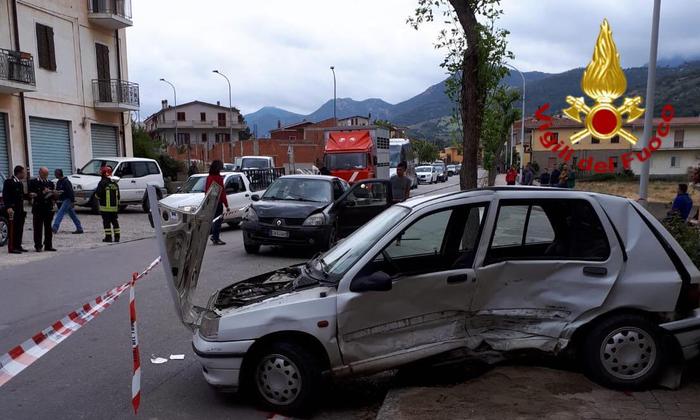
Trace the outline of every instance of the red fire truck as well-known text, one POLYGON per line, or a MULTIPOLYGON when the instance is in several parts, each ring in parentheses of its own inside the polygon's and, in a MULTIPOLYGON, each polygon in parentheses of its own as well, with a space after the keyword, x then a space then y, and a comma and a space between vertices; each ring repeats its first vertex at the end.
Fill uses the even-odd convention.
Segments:
POLYGON ((331 174, 346 180, 351 184, 364 179, 373 178, 389 179, 389 141, 387 132, 386 137, 382 136, 384 130, 380 129, 370 130, 334 131, 328 132, 324 153, 324 164, 331 174))

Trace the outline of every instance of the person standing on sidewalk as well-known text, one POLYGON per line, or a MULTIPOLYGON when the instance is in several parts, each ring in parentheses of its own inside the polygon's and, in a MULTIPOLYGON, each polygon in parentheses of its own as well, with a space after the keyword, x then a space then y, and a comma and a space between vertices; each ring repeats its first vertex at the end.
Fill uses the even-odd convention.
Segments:
POLYGON ((506 176, 506 181, 507 185, 515 185, 517 176, 517 171, 515 165, 512 165, 510 169, 507 171, 506 176))
POLYGON ((102 218, 105 235, 103 242, 108 243, 120 241, 120 228, 118 220, 118 210, 120 198, 120 193, 118 184, 111 179, 112 173, 112 167, 105 166, 100 169, 100 173, 102 178, 97 187, 96 193, 99 203, 99 211, 102 218))
POLYGON ((64 176, 62 169, 55 169, 55 176, 58 180, 56 186, 56 191, 60 194, 59 199, 61 203, 55 216, 51 231, 55 234, 59 231, 60 225, 65 214, 68 214, 75 226, 75 230, 72 234, 83 234, 83 229, 81 223, 76 214, 74 207, 75 198, 72 184, 68 178, 64 176))
POLYGON ((18 165, 14 167, 13 177, 4 181, 3 186, 3 198, 9 222, 8 252, 12 254, 19 254, 23 252, 29 252, 22 247, 23 232, 26 215, 24 208, 25 193, 22 181, 26 176, 26 172, 24 167, 18 165))
POLYGON ((223 209, 225 205, 227 211, 229 210, 229 206, 224 186, 224 180, 220 173, 223 168, 223 164, 221 160, 215 160, 210 164, 209 174, 206 180, 205 191, 208 192, 211 185, 216 184, 220 186, 220 192, 219 201, 217 205, 214 222, 213 222, 211 230, 211 240, 214 245, 225 245, 225 242, 220 240, 220 234, 222 222, 222 217, 218 217, 223 214, 223 209))
POLYGON ((52 234, 51 223, 53 219, 53 213, 55 200, 56 196, 54 184, 48 179, 49 171, 46 167, 39 168, 39 176, 29 182, 29 193, 32 200, 33 227, 34 233, 34 247, 37 252, 48 251, 57 251, 53 248, 52 241, 52 234), (43 237, 43 246, 42 243, 42 235, 43 237))
POLYGON ((413 181, 405 175, 407 168, 407 161, 401 161, 397 166, 395 175, 391 176, 390 180, 390 184, 392 191, 392 198, 394 203, 402 202, 406 200, 410 197, 410 189, 413 181))

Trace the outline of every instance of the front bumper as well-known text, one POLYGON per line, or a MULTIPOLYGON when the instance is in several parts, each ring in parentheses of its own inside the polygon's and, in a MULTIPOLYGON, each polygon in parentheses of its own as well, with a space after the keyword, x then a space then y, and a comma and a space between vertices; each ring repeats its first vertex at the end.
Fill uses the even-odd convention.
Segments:
POLYGON ((262 224, 255 222, 243 221, 241 227, 247 240, 258 244, 265 245, 298 246, 315 246, 327 243, 331 230, 331 225, 311 226, 290 226, 286 225, 278 226, 274 225, 262 224), (275 237, 270 233, 274 230, 288 232, 288 237, 285 238, 275 237))
POLYGON ((96 190, 74 190, 75 198, 75 204, 79 206, 89 206, 92 198, 96 190))
POLYGON ((228 341, 222 342, 212 341, 208 341, 202 338, 197 330, 194 334, 192 345, 197 358, 202 366, 203 375, 209 385, 230 388, 238 388, 240 384, 240 372, 244 357, 248 350, 255 340, 228 341))

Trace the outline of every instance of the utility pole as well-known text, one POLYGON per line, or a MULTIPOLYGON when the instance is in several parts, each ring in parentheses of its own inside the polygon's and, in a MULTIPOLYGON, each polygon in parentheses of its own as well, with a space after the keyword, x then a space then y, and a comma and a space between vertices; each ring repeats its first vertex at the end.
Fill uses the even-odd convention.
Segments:
MULTIPOLYGON (((225 78, 228 84, 229 102, 229 118, 230 136, 231 146, 233 149, 233 110, 232 105, 231 86, 230 81, 226 75, 217 70, 213 70, 213 74, 214 73, 218 74, 225 78)), ((240 138, 238 141, 240 145, 241 157, 243 154, 243 147, 240 138)), ((223 155, 223 146, 222 149, 222 161, 226 161, 223 155)))
POLYGON ((330 66, 330 68, 333 74, 333 106, 334 124, 337 124, 336 101, 336 77, 334 69, 334 66, 330 66))
MULTIPOLYGON (((641 149, 648 147, 653 127, 653 117, 654 109, 656 69, 658 41, 659 22, 660 16, 660 0, 654 0, 651 37, 648 68, 648 72, 646 94, 646 107, 644 125, 644 129, 641 144, 641 149)), ((651 158, 641 162, 639 196, 639 202, 642 206, 647 207, 648 190, 648 186, 651 158)))
MULTIPOLYGON (((505 66, 509 67, 518 72, 521 77, 522 81, 522 91, 521 126, 521 142, 523 146, 523 155, 525 150, 524 136, 525 130, 525 79, 523 73, 519 69, 514 66, 510 64, 505 63, 505 66)), ((510 160, 512 166, 513 156, 513 144, 510 149, 510 160)), ((524 159, 521 158, 520 162, 520 166, 522 169, 522 163, 524 159)))
MULTIPOLYGON (((176 89, 174 85, 170 82, 163 78, 160 78, 160 81, 166 83, 172 87, 174 95, 174 108, 176 113, 175 118, 175 124, 174 128, 175 134, 175 143, 177 146, 178 138, 178 129, 177 106, 177 102, 176 89)), ((187 145, 187 169, 188 171, 191 164, 190 147, 189 141, 187 145)))

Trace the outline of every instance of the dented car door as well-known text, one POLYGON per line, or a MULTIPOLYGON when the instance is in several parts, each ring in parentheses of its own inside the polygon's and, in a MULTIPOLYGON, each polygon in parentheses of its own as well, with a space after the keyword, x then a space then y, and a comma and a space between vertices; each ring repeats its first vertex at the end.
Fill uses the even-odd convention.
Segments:
POLYGON ((471 303, 472 316, 468 319, 469 347, 476 348, 484 343, 496 350, 505 351, 523 348, 535 348, 546 351, 557 351, 566 343, 560 341, 564 327, 583 313, 602 305, 614 284, 623 265, 623 254, 611 224, 596 201, 582 198, 562 199, 532 199, 500 200, 486 252, 480 254, 476 272, 477 288, 471 303))
POLYGON ((421 214, 386 245, 382 251, 360 270, 351 283, 350 292, 339 295, 338 308, 339 340, 344 362, 357 372, 366 369, 386 368, 448 350, 464 346, 466 337, 465 323, 470 297, 474 293, 475 277, 473 264, 488 206, 484 201, 472 204, 445 207, 421 214), (357 286, 379 274, 390 277, 389 290, 382 291, 360 290, 357 286))

